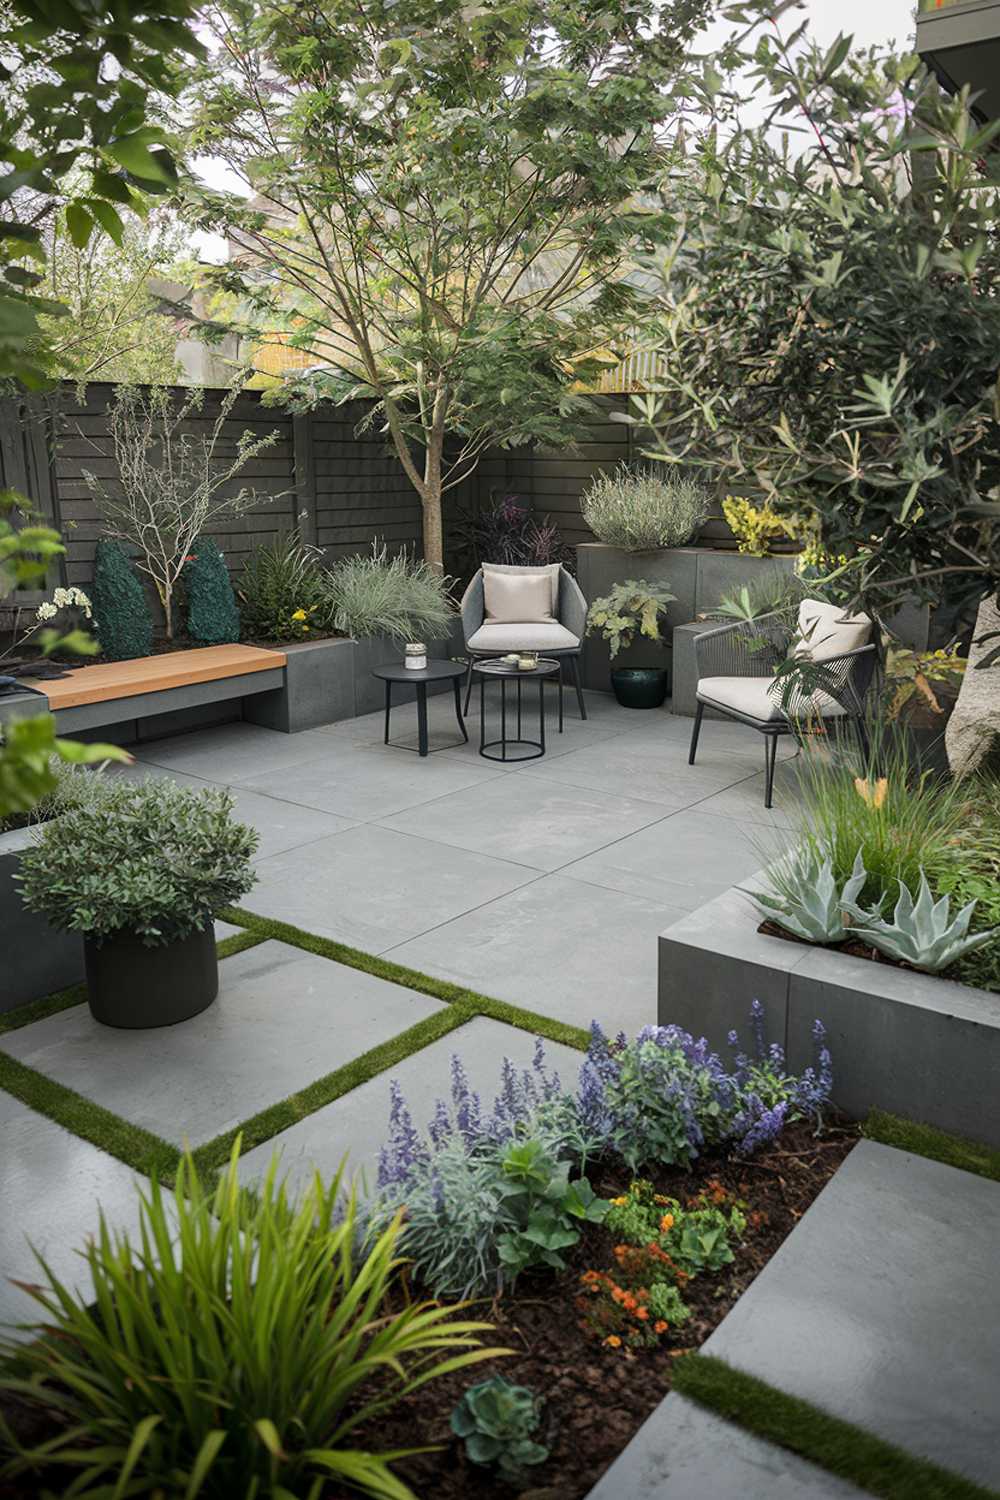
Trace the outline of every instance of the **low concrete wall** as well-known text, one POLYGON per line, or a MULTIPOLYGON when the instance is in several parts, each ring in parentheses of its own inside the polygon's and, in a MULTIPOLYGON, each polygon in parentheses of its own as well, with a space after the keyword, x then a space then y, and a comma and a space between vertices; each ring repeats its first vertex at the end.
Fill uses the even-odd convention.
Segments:
POLYGON ((81 980, 84 974, 83 944, 80 935, 54 930, 45 918, 30 912, 24 906, 14 876, 18 869, 21 851, 31 842, 31 829, 23 829, 0 834, 0 933, 2 937, 0 956, 0 1013, 35 999, 53 993, 81 980))
MULTIPOLYGON (((759 917, 749 897, 736 887, 675 924, 659 938, 658 1016, 660 1024, 679 1024, 726 1054, 728 1033, 735 1028, 745 1040, 751 1001, 759 998, 764 1008, 769 1039, 783 1043, 791 1069, 798 1071, 812 1063, 812 1026, 817 1017, 825 1024, 833 1060, 835 1102, 853 1118, 863 1118, 874 1106, 1000 1147, 1000 995, 949 980, 758 933, 759 917)), ((754 890, 762 876, 744 882, 754 890)))

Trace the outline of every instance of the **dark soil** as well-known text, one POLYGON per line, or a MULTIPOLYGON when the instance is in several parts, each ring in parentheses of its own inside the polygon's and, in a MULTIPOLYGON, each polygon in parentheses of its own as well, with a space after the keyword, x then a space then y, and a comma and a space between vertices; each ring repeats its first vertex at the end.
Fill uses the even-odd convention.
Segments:
MULTIPOLYGON (((353 1437, 357 1445, 385 1449, 434 1444, 440 1449, 399 1463, 394 1468, 422 1500, 508 1500, 517 1492, 486 1469, 467 1462, 462 1444, 448 1427, 451 1410, 469 1385, 496 1372, 544 1397, 543 1429, 535 1437, 551 1447, 551 1457, 527 1479, 524 1500, 582 1500, 670 1389, 675 1358, 699 1347, 745 1291, 843 1161, 858 1137, 857 1128, 840 1122, 816 1137, 809 1123, 788 1127, 776 1146, 745 1162, 705 1156, 692 1174, 673 1169, 651 1174, 658 1191, 685 1201, 713 1178, 746 1202, 750 1223, 734 1263, 718 1274, 705 1274, 686 1283, 682 1296, 693 1312, 689 1321, 665 1337, 659 1348, 634 1353, 606 1348, 579 1327, 576 1303, 581 1272, 590 1268, 613 1271, 612 1236, 599 1227, 587 1231, 569 1269, 558 1277, 522 1277, 514 1295, 468 1309, 468 1315, 494 1324, 488 1343, 511 1348, 514 1354, 431 1383, 353 1437)), ((614 1197, 628 1190, 629 1174, 625 1170, 592 1174, 593 1185, 603 1196, 614 1197)), ((328 1490, 324 1500, 350 1500, 348 1490, 328 1490)))
MULTIPOLYGON (((700 1158, 696 1171, 666 1170, 650 1174, 658 1191, 686 1202, 713 1180, 745 1202, 749 1228, 732 1264, 718 1274, 705 1274, 686 1283, 683 1295, 693 1314, 686 1324, 664 1336, 658 1348, 634 1353, 606 1348, 578 1325, 579 1276, 585 1269, 614 1270, 613 1237, 600 1227, 588 1228, 565 1273, 522 1277, 514 1294, 468 1307, 464 1316, 494 1325, 486 1341, 514 1353, 430 1383, 352 1437, 352 1445, 377 1451, 433 1445, 437 1448, 393 1466, 422 1500, 512 1500, 518 1491, 486 1469, 469 1463, 448 1424, 451 1411, 469 1385, 494 1373, 531 1388, 544 1399, 543 1424, 536 1437, 552 1449, 548 1461, 529 1473, 522 1500, 582 1500, 670 1389, 675 1359, 700 1347, 769 1260, 846 1157, 858 1138, 858 1128, 843 1121, 832 1121, 818 1138, 807 1122, 788 1127, 777 1144, 744 1162, 719 1155, 700 1158)), ((27 1445, 44 1441, 58 1431, 50 1414, 37 1412, 11 1396, 0 1394, 0 1414, 27 1445)), ((47 1486, 57 1495, 66 1481, 66 1470, 36 1477, 29 1488, 0 1479, 0 1500, 28 1500, 47 1486)), ((624 1194, 630 1181, 627 1169, 591 1171, 594 1188, 606 1198, 624 1194)), ((356 1492, 336 1487, 325 1490, 323 1500, 356 1500, 356 1492)))
MULTIPOLYGON (((908 963, 891 958, 872 946, 857 939, 849 939, 842 943, 835 945, 836 951, 843 953, 914 972, 921 972, 908 963)), ((802 946, 832 948, 833 945, 814 944, 784 929, 774 922, 768 920, 761 923, 757 929, 759 933, 779 938, 802 946)))

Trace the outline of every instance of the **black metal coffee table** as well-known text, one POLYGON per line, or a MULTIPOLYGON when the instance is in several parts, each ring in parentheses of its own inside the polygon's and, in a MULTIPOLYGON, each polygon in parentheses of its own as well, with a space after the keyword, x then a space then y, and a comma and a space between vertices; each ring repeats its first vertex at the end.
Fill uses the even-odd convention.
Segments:
MULTIPOLYGON (((436 751, 452 748, 461 743, 468 743, 468 737, 463 718, 461 704, 460 682, 467 670, 465 664, 432 659, 426 668, 419 670, 410 669, 399 663, 384 664, 373 669, 372 676, 385 681, 385 723, 384 744, 389 744, 392 687, 394 683, 404 683, 416 688, 418 731, 418 752, 421 757, 428 756, 427 687, 430 683, 453 680, 456 717, 464 740, 448 745, 435 747, 436 751)), ((410 750, 416 748, 396 743, 395 747, 410 750)))
POLYGON ((545 754, 545 724, 544 691, 546 680, 556 676, 559 684, 559 730, 561 734, 563 718, 562 681, 559 661, 541 657, 534 669, 522 670, 502 660, 490 660, 475 662, 472 669, 480 684, 480 755, 486 758, 507 763, 539 758, 545 754), (525 682, 535 680, 538 684, 539 738, 535 740, 522 738, 523 688, 525 682), (500 682, 500 739, 487 741, 485 688, 488 677, 500 682), (516 696, 508 714, 507 691, 509 683, 516 684, 516 696), (508 736, 508 721, 516 716, 516 735, 508 736), (500 754, 494 753, 499 746, 500 754))

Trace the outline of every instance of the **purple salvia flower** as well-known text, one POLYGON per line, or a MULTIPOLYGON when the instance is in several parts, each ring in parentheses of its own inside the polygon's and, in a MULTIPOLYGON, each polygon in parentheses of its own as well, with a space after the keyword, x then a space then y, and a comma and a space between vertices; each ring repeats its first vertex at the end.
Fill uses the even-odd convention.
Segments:
POLYGON ((439 1148, 451 1135, 454 1127, 445 1100, 437 1099, 434 1114, 427 1131, 435 1148, 439 1148))

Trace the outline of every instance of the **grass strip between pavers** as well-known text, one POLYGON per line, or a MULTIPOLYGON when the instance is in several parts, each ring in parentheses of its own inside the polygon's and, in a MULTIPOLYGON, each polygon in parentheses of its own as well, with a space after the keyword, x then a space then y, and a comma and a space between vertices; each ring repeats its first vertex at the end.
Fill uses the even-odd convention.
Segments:
POLYGON ((260 934, 262 939, 271 938, 370 974, 376 977, 430 996, 449 1004, 462 1006, 472 1013, 488 1017, 579 1050, 586 1050, 590 1035, 582 1028, 554 1020, 524 1008, 480 994, 449 981, 438 979, 381 957, 372 955, 335 940, 318 936, 276 919, 264 917, 241 908, 230 907, 218 912, 219 918, 233 925, 240 925, 260 934))
POLYGON ((995 1181, 1000 1181, 1000 1151, 981 1143, 951 1134, 927 1124, 911 1121, 878 1109, 872 1109, 864 1124, 863 1133, 865 1137, 995 1181))
POLYGON ((675 1361, 673 1389, 766 1441, 786 1449, 883 1500, 998 1500, 998 1493, 934 1463, 912 1455, 867 1430, 840 1419, 802 1399, 790 1395, 709 1355, 689 1354, 675 1361))
POLYGON ((135 1125, 5 1053, 0 1052, 0 1086, 34 1110, 148 1177, 154 1172, 165 1182, 172 1181, 180 1153, 177 1147, 141 1127, 135 1125))

